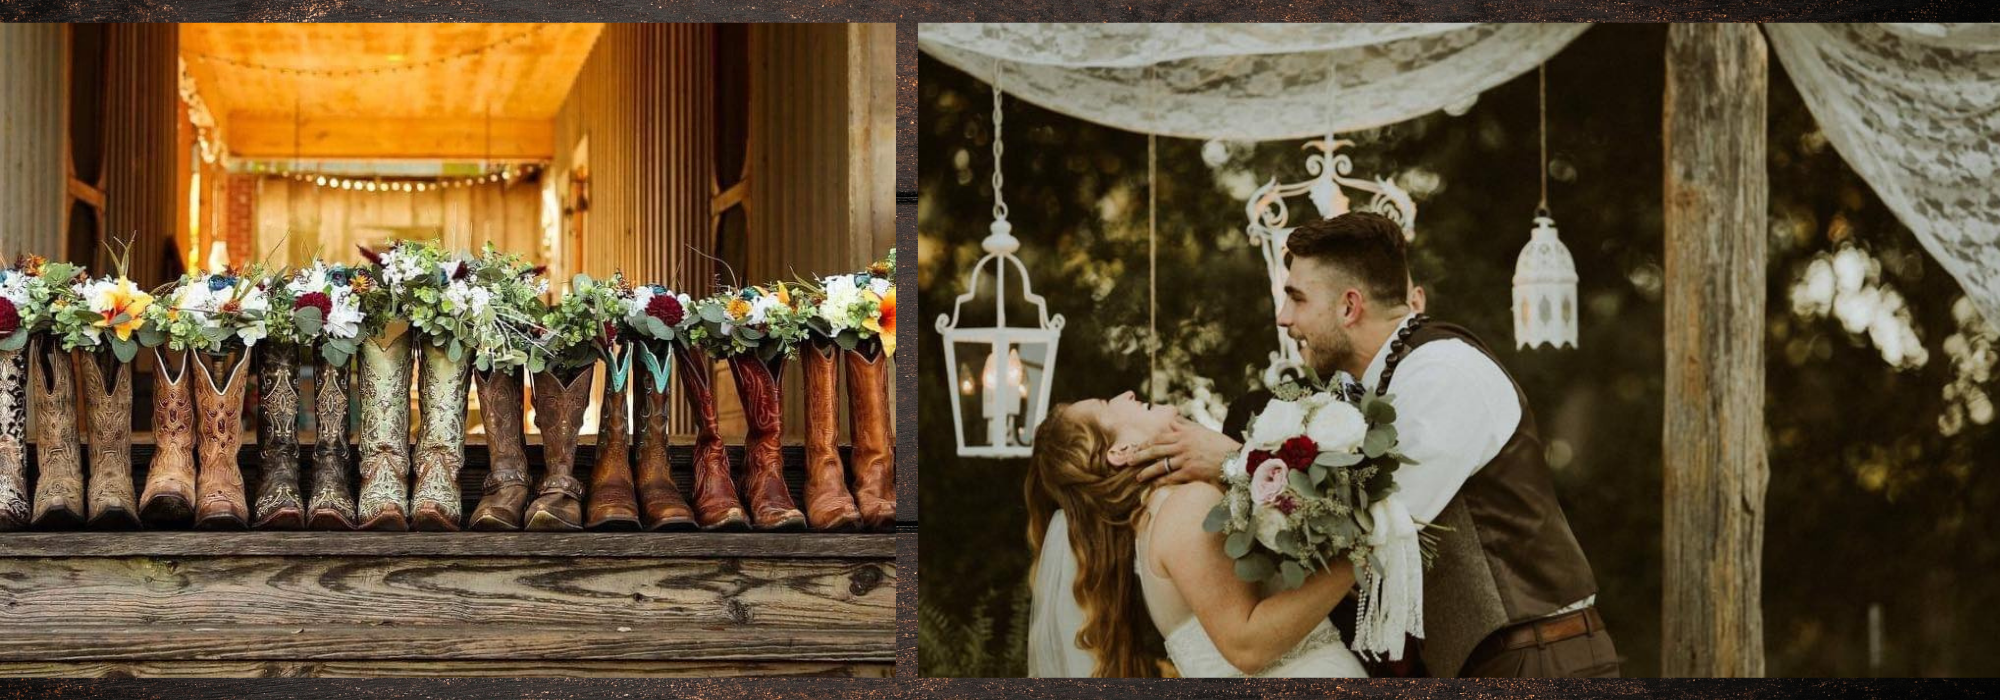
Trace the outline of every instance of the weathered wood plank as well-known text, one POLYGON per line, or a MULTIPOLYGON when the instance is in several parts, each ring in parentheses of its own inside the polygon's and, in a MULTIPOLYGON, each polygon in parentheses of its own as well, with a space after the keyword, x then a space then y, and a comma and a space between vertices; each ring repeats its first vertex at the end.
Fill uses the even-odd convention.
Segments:
POLYGON ((479 624, 387 627, 373 626, 244 626, 165 628, 158 626, 117 626, 11 627, 0 638, 0 661, 319 660, 614 660, 852 662, 892 663, 894 636, 877 629, 834 628, 747 630, 691 627, 615 627, 479 624))
POLYGON ((1666 56, 1665 130, 1665 368, 1663 524, 1664 538, 1662 671, 1669 676, 1762 676, 1765 669, 1760 594, 1762 533, 1768 468, 1764 421, 1767 199, 1767 48, 1756 25, 1675 25, 1669 29, 1666 56))
POLYGON ((894 534, 814 533, 680 533, 296 532, 201 532, 155 531, 130 533, 21 531, 0 534, 0 563, 11 557, 131 557, 275 556, 600 557, 799 559, 889 559, 896 556, 894 534))
POLYGON ((0 560, 0 625, 10 629, 77 626, 170 625, 180 629, 208 626, 367 625, 395 626, 503 624, 677 630, 698 628, 761 635, 774 628, 859 629, 889 640, 896 615, 895 565, 887 562, 860 563, 831 560, 670 560, 631 558, 200 557, 177 560, 146 558, 19 558, 0 560))
POLYGON ((884 678, 893 676, 893 665, 868 663, 603 661, 153 661, 131 662, 0 662, 0 678, 41 677, 130 678, 305 677, 338 678, 463 677, 553 677, 576 678, 626 677, 674 678, 699 677, 841 677, 884 678))

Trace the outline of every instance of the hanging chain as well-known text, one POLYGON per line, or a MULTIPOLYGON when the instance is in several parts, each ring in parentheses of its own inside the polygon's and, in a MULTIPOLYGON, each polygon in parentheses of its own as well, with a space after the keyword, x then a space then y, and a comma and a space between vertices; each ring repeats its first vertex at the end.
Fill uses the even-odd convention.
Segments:
POLYGON ((1538 66, 1538 87, 1539 91, 1538 102, 1541 158, 1541 197, 1537 212, 1538 217, 1550 217, 1548 198, 1548 180, 1549 162, 1547 146, 1546 76, 1546 61, 1538 66))
POLYGON ((994 195, 994 216, 997 221, 1006 219, 1008 209, 1002 195, 1003 178, 1001 171, 1001 157, 1004 151, 1002 135, 1003 120, 1002 109, 1002 84, 1003 74, 1000 59, 996 58, 994 71, 995 79, 993 83, 994 90, 993 117, 994 134, 993 145, 994 170, 992 180, 994 195))

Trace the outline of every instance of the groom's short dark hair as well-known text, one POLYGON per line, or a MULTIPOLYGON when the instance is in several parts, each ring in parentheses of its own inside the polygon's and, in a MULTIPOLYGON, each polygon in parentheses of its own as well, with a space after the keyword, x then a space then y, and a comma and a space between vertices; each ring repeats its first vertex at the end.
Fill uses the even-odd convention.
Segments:
POLYGON ((1407 263, 1407 243, 1402 228, 1390 219, 1372 212, 1351 212, 1330 218, 1308 222, 1293 230, 1286 241, 1287 265, 1295 257, 1311 258, 1335 265, 1355 279, 1359 287, 1373 300, 1406 301, 1410 278, 1407 263))

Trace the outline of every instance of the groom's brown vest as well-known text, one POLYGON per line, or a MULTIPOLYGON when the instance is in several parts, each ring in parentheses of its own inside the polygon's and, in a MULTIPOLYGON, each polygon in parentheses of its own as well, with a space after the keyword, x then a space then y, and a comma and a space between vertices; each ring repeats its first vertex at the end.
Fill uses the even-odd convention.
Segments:
MULTIPOLYGON (((1434 522, 1452 529, 1442 533, 1434 565, 1425 573, 1425 637, 1421 642, 1422 676, 1457 677, 1474 648, 1496 630, 1547 615, 1597 592, 1593 574, 1559 507, 1533 415, 1517 382, 1508 374, 1521 407, 1521 420, 1500 452, 1467 479, 1434 522)), ((1401 353, 1403 357, 1424 343, 1453 338, 1461 339, 1504 368, 1481 341, 1461 327, 1430 320, 1413 332, 1401 353)), ((1223 431, 1240 442, 1249 421, 1272 397, 1261 390, 1232 405, 1223 431)), ((1355 608, 1351 595, 1330 616, 1346 638, 1353 639, 1355 608)), ((1378 675, 1409 675, 1405 669, 1373 664, 1370 673, 1378 675)))
MULTIPOLYGON (((1518 383, 1507 373, 1520 404, 1521 420, 1499 453, 1467 479, 1434 522, 1451 530, 1442 532, 1435 562, 1425 575, 1424 605, 1425 631, 1420 657, 1431 676, 1457 676, 1475 646, 1502 627, 1545 616, 1597 592, 1592 571, 1559 506, 1532 411, 1518 383)), ((1414 331, 1400 354, 1404 356, 1426 343, 1455 338, 1467 343, 1500 365, 1485 344, 1462 327, 1430 320, 1414 331)))

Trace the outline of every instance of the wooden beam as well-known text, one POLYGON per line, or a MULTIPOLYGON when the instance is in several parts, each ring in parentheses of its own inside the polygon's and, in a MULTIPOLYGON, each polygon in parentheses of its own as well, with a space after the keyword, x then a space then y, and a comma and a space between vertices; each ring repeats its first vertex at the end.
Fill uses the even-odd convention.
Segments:
POLYGON ((717 533, 707 532, 603 533, 243 532, 148 531, 133 533, 70 532, 23 532, 6 534, 0 562, 16 557, 195 557, 225 555, 248 556, 448 556, 726 558, 773 559, 843 559, 888 560, 895 556, 893 534, 823 533, 717 533))
POLYGON ((551 661, 312 661, 274 660, 264 661, 4 662, 0 662, 0 677, 187 678, 207 677, 358 678, 424 677, 552 677, 575 678, 608 677, 691 678, 758 676, 763 677, 852 677, 885 678, 893 676, 894 666, 886 663, 610 661, 555 660, 551 661))
POLYGON ((296 151, 301 158, 416 159, 480 159, 490 157, 497 160, 547 160, 554 154, 554 119, 509 119, 496 117, 492 120, 489 149, 487 121, 482 117, 443 119, 414 119, 347 117, 305 118, 295 126, 292 116, 236 113, 230 118, 226 144, 233 156, 248 158, 291 158, 296 151))
POLYGON ((398 660, 421 661, 473 660, 524 661, 618 660, 669 661, 893 662, 896 635, 886 626, 859 628, 821 627, 750 632, 736 627, 583 626, 515 625, 496 620, 474 624, 436 625, 163 626, 159 624, 116 626, 11 627, 0 638, 0 661, 17 661, 314 660, 398 660))
POLYGON ((1667 676, 1722 677, 1762 676, 1765 672, 1761 610, 1761 545, 1768 469, 1764 414, 1767 175, 1766 157, 1768 53, 1758 27, 1746 24, 1674 24, 1668 34, 1664 107, 1665 193, 1665 286, 1664 535, 1662 672, 1667 676))

